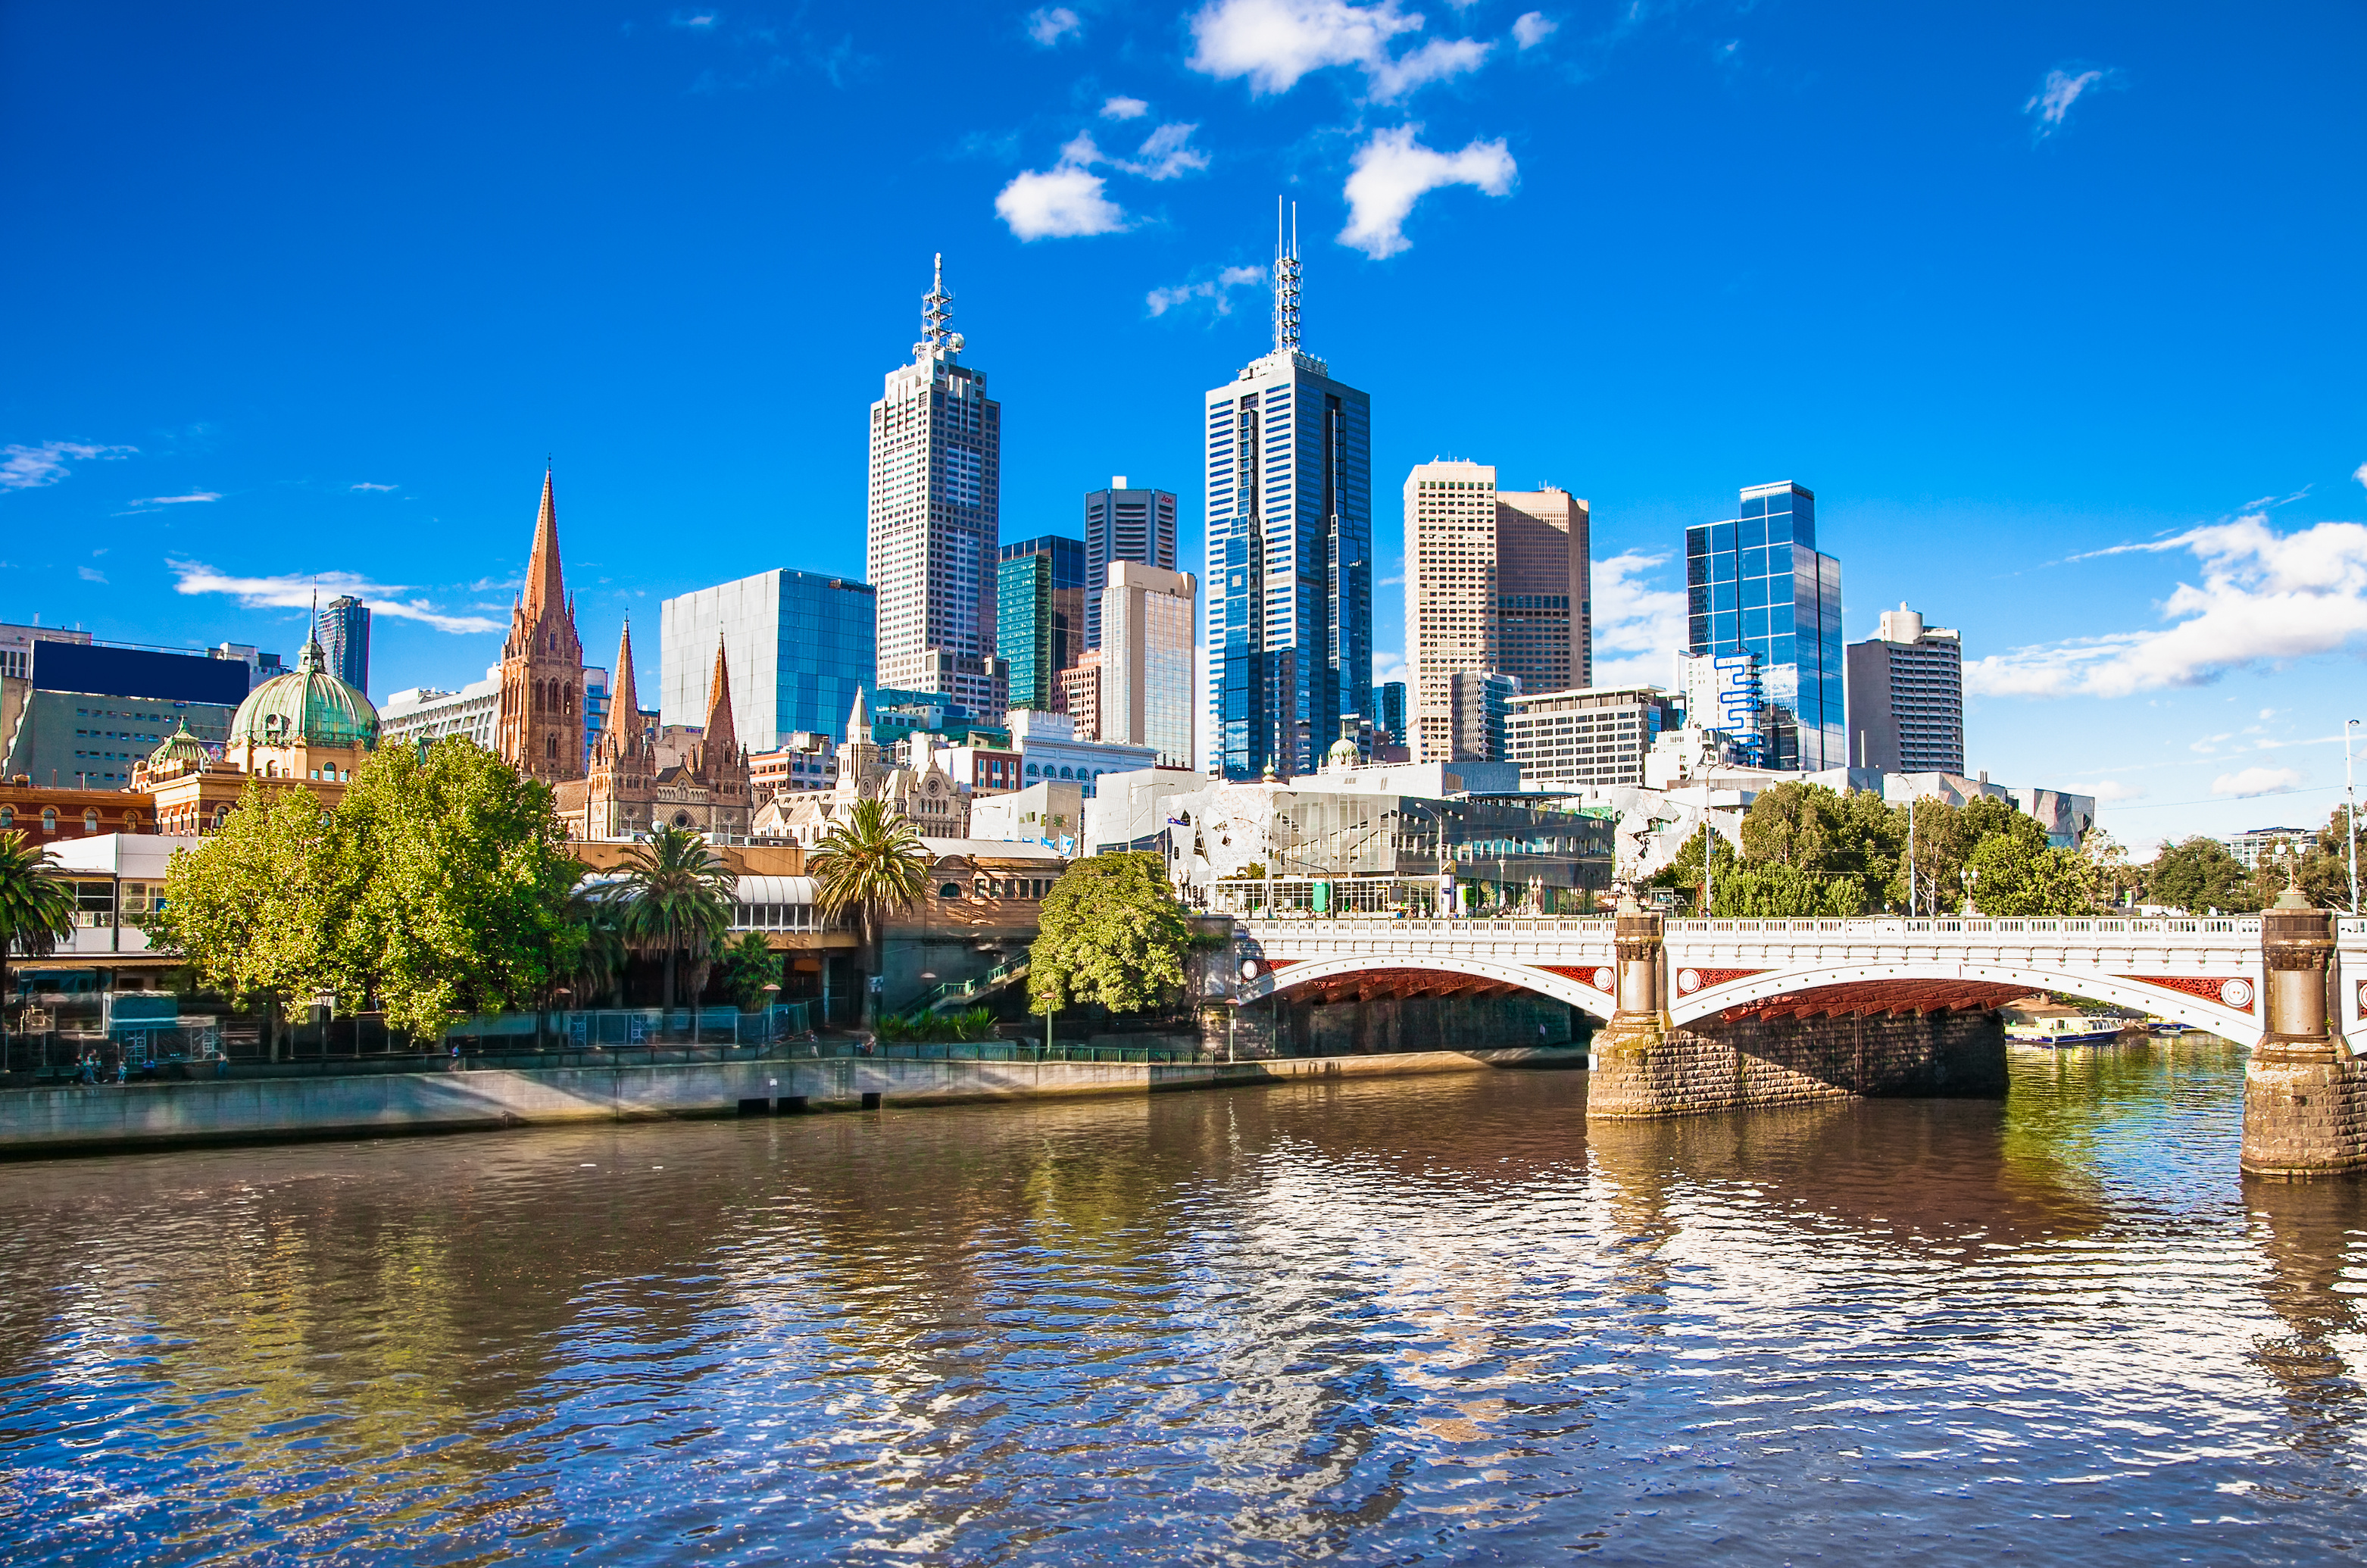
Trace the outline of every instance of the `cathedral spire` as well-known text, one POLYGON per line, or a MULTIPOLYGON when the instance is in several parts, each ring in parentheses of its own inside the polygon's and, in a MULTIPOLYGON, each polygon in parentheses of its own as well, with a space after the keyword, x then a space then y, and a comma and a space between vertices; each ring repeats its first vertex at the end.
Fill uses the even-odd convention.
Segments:
POLYGON ((722 636, 719 631, 702 746, 708 756, 727 759, 736 756, 738 749, 730 693, 728 668, 722 636))
POLYGON ((606 728, 611 734, 629 742, 638 735, 640 724, 628 618, 620 636, 606 728))
POLYGON ((564 612, 567 608, 557 533, 552 472, 547 469, 523 598, 523 607, 528 622, 538 621, 546 612, 564 612))

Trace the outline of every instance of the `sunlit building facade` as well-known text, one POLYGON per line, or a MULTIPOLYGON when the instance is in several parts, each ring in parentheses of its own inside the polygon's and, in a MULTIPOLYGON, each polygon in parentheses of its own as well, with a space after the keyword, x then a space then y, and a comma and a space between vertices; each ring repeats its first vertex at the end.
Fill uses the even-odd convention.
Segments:
POLYGON ((1765 703, 1763 766, 1783 770, 1816 771, 1847 765, 1840 562, 1817 551, 1814 494, 1788 481, 1743 489, 1737 518, 1688 528, 1689 653, 1757 654, 1765 703))

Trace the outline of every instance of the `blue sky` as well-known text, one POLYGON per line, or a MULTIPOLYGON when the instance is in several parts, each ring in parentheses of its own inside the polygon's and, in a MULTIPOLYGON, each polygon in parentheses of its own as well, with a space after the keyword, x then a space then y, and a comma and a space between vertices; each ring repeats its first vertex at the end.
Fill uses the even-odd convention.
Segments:
MULTIPOLYGON (((12 310, 0 386, 0 615, 164 643, 245 641, 294 652, 311 579, 375 585, 374 691, 473 679, 495 655, 548 452, 587 647, 605 659, 625 614, 645 626, 644 691, 663 596, 776 566, 862 573, 865 410, 913 338, 931 253, 943 250, 969 353, 1005 407, 1003 536, 1075 529, 1080 493, 1115 473, 1178 489, 1195 564, 1199 395, 1267 345, 1263 274, 1277 193, 1301 204, 1308 346, 1375 398, 1379 551, 1396 579, 1398 483, 1435 454, 1497 462, 1507 484, 1561 483, 1593 502, 1603 673, 1661 676, 1680 605, 1682 526, 1727 515, 1739 485, 1791 478, 1818 491, 1821 543, 1841 558, 1851 639, 1901 599, 1963 633, 1976 665, 1970 764, 2002 779, 2100 791, 2124 840, 2324 819, 2341 785, 2340 721, 2367 715, 2367 490, 2359 270, 2367 16, 2358 6, 1389 4, 1297 0, 1041 6, 188 6, 23 3, 0 8, 0 120, 14 218, 0 266, 12 310)), ((1399 590, 1381 591, 1376 644, 1401 649, 1399 590)))

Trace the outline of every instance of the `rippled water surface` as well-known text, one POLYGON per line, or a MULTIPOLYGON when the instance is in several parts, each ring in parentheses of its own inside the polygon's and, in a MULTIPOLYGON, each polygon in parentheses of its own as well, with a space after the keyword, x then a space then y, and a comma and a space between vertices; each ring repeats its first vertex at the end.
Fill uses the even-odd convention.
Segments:
POLYGON ((0 1559, 81 1563, 903 1561, 1404 1561, 2294 1562, 2356 1559, 2367 1524, 2359 1459, 2367 1234, 2360 1184, 2246 1184, 2236 1176, 2241 1059, 2206 1040, 2117 1051, 2017 1056, 2010 1103, 1895 1102, 1590 1130, 1580 1074, 1516 1073, 1037 1107, 877 1113, 145 1155, 0 1167, 0 1559))

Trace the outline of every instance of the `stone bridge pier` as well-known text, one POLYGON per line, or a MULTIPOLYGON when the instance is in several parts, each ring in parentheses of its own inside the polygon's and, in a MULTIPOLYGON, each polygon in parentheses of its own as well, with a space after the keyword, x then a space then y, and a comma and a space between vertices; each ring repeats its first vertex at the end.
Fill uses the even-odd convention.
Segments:
POLYGON ((2338 960, 2334 914, 2312 907, 2290 888, 2262 917, 2265 1030, 2248 1065, 2241 1162, 2247 1175, 2295 1180, 2367 1167, 2367 1060, 2352 1056, 2334 1025, 2341 1014, 2338 988, 2345 983, 2338 960))

